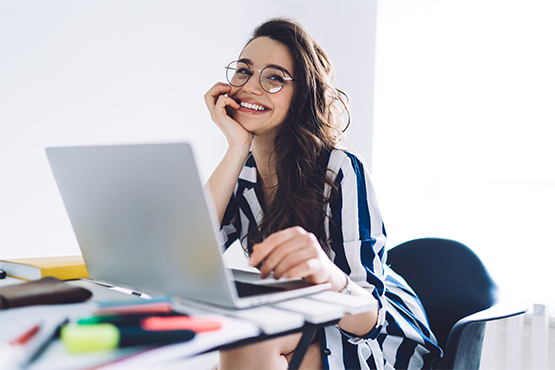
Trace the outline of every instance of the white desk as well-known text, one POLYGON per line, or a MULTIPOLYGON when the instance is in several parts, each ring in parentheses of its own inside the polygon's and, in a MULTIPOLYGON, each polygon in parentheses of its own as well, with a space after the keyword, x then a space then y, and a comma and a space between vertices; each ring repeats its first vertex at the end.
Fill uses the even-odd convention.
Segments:
MULTIPOLYGON (((293 369, 298 366, 314 332, 318 327, 335 324, 346 313, 354 314, 375 309, 375 303, 369 303, 359 298, 330 292, 325 292, 304 298, 300 298, 271 305, 241 310, 233 310, 192 301, 178 300, 174 302, 174 310, 192 315, 220 314, 224 324, 221 330, 214 332, 200 333, 192 340, 188 342, 173 344, 151 349, 135 347, 108 352, 71 355, 66 353, 60 341, 54 341, 40 358, 27 369, 33 370, 48 369, 65 370, 99 368, 115 370, 152 368, 210 351, 237 346, 291 333, 301 331, 305 334, 302 339, 291 364, 293 369), (122 360, 114 362, 117 358, 122 360)), ((140 298, 100 286, 87 281, 72 281, 69 283, 88 288, 93 294, 92 300, 85 303, 64 305, 34 306, 0 311, 0 342, 10 340, 36 322, 57 322, 64 316, 74 320, 90 315, 97 306, 96 301, 145 301, 140 298)), ((18 282, 14 279, 0 280, 0 286, 18 282)))

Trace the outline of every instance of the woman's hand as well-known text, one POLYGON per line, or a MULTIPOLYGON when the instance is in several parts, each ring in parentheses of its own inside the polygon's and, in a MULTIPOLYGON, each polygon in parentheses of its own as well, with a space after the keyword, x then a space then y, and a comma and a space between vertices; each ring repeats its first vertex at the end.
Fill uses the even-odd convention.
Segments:
POLYGON ((231 91, 231 86, 224 83, 216 83, 204 96, 206 104, 213 120, 215 122, 225 135, 230 146, 238 145, 242 146, 246 145, 250 148, 253 136, 253 134, 244 129, 240 124, 228 115, 227 109, 239 109, 240 105, 233 99, 226 95, 231 91))
POLYGON ((206 104, 213 120, 226 136, 229 146, 223 158, 210 177, 207 184, 213 199, 219 222, 221 224, 224 214, 245 161, 249 155, 253 138, 253 134, 244 129, 239 123, 229 116, 227 110, 239 109, 240 105, 233 99, 226 96, 231 90, 231 86, 223 83, 216 83, 204 96, 206 104))
POLYGON ((261 243, 253 246, 253 251, 248 262, 252 267, 260 264, 261 278, 267 278, 271 272, 275 279, 283 278, 302 278, 313 283, 332 283, 332 290, 339 291, 346 285, 346 279, 344 273, 331 261, 322 249, 315 235, 306 231, 302 228, 297 226, 276 232, 268 237, 261 243))
MULTIPOLYGON (((267 278, 272 271, 275 279, 283 277, 288 278, 297 278, 302 277, 310 283, 324 283, 329 282, 332 286, 330 290, 338 292, 346 286, 347 280, 344 273, 330 260, 322 249, 316 237, 302 228, 297 226, 276 232, 259 244, 253 246, 253 252, 249 260, 250 266, 257 266, 262 262, 260 278, 267 278)), ((368 333, 376 326, 378 315, 378 308, 370 311, 355 315, 346 314, 337 325, 343 329, 360 337, 368 333)), ((351 294, 371 300, 375 299, 370 293, 356 284, 351 285, 351 294)))

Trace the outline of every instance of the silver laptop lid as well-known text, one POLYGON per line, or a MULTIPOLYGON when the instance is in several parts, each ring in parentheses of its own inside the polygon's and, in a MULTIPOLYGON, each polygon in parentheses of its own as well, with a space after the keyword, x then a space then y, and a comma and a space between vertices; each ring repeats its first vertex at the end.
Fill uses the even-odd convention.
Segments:
POLYGON ((46 148, 47 154, 70 220, 90 275, 94 279, 128 287, 151 294, 174 295, 232 307, 236 293, 230 282, 230 273, 224 266, 221 256, 219 236, 214 227, 213 214, 201 184, 191 147, 187 143, 167 144, 46 148))

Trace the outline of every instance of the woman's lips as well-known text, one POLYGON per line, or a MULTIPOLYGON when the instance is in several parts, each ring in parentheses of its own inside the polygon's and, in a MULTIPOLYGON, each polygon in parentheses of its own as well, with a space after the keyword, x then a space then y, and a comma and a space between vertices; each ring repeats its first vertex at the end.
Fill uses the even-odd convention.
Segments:
POLYGON ((257 114, 264 113, 270 111, 270 108, 267 107, 261 104, 254 101, 240 100, 236 101, 242 106, 238 109, 239 111, 254 114, 252 113, 257 114))

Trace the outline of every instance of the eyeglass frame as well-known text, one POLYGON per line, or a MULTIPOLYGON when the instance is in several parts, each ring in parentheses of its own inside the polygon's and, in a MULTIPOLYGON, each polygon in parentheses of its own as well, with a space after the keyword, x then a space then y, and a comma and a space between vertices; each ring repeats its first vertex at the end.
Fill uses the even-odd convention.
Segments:
POLYGON ((236 87, 240 87, 245 86, 252 76, 252 72, 248 77, 244 83, 240 85, 234 85, 230 80, 228 76, 227 71, 231 70, 230 65, 234 63, 238 63, 240 62, 245 64, 249 68, 249 72, 254 71, 259 71, 259 83, 262 89, 266 92, 270 94, 274 94, 278 93, 282 90, 285 85, 285 81, 290 81, 299 82, 293 78, 287 76, 286 72, 282 69, 278 67, 273 65, 264 67, 262 70, 256 69, 251 68, 251 66, 243 60, 236 60, 231 62, 227 66, 223 67, 226 69, 226 78, 230 85, 236 87), (265 89, 262 83, 262 72, 268 68, 273 68, 278 70, 282 72, 284 76, 284 81, 281 87, 278 91, 272 92, 265 89))

